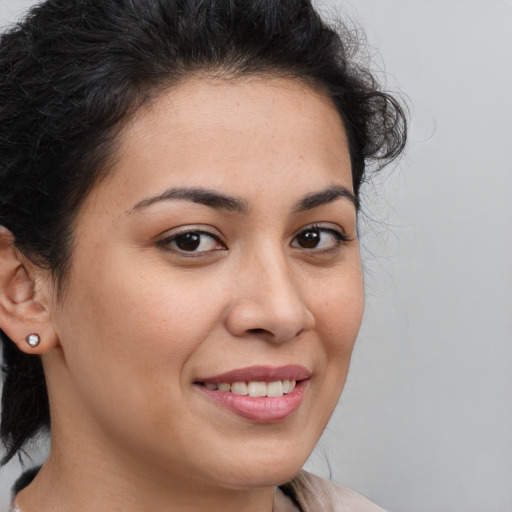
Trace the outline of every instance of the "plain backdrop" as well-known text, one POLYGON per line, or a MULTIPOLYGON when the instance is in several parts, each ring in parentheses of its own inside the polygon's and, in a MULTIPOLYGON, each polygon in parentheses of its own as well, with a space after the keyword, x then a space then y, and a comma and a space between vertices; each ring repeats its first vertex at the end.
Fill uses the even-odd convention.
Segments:
MULTIPOLYGON (((411 112, 410 140, 404 158, 393 168, 380 174, 364 190, 361 236, 366 273, 367 309, 347 385, 338 408, 307 468, 354 488, 392 512, 512 512, 512 226, 512 126, 512 4, 511 0, 352 0, 341 2, 324 0, 321 5, 327 16, 341 8, 342 16, 356 20, 366 30, 377 73, 386 72, 388 89, 401 90, 411 112)), ((11 482, 20 470, 15 462, 0 471, 0 511, 7 507, 11 482)), ((34 1, 0 0, 0 23, 7 24, 34 1)))

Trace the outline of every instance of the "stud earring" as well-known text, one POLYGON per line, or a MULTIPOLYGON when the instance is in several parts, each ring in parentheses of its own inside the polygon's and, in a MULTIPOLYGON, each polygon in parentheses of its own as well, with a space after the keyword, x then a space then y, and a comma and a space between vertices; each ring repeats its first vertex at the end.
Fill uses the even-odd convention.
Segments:
POLYGON ((26 341, 29 346, 33 348, 37 347, 40 343, 41 339, 39 335, 35 333, 31 333, 33 334, 29 334, 26 338, 26 341))

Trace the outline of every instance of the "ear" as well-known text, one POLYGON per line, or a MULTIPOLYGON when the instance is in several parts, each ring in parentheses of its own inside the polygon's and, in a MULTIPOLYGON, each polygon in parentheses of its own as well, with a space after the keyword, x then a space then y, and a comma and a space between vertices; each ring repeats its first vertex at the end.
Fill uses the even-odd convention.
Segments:
POLYGON ((10 339, 14 341, 21 351, 31 354, 42 354, 57 346, 58 339, 51 322, 49 305, 51 304, 49 293, 50 289, 48 278, 44 278, 44 271, 25 258, 16 250, 12 233, 4 227, 0 225, 0 327, 10 339), (27 341, 27 336, 36 332, 42 341, 35 347, 31 347, 27 341))

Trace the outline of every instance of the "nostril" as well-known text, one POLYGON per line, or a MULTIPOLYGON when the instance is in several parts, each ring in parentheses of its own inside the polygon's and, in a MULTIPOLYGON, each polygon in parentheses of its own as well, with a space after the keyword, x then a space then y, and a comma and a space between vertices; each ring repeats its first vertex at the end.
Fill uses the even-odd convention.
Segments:
MULTIPOLYGON (((251 328, 253 329, 248 329, 246 332, 257 335, 271 336, 270 337, 274 338, 277 336, 271 331, 266 329, 260 328, 251 328)), ((305 329, 301 329, 292 337, 290 337, 290 339, 298 337, 304 330, 305 329)))
POLYGON ((260 328, 252 328, 254 329, 249 329, 248 332, 255 334, 269 334, 271 333, 267 330, 260 328))

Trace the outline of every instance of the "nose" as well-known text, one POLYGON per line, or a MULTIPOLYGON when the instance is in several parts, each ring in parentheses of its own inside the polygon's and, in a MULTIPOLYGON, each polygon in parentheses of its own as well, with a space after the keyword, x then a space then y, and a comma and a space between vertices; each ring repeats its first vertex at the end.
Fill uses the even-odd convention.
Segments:
POLYGON ((228 329, 235 337, 256 336, 275 343, 281 343, 296 338, 304 332, 313 329, 315 322, 314 316, 308 307, 300 290, 300 285, 283 258, 278 261, 271 261, 260 258, 251 263, 245 262, 244 269, 238 274, 239 278, 236 283, 236 288, 233 292, 234 297, 227 315, 226 321, 228 329))

